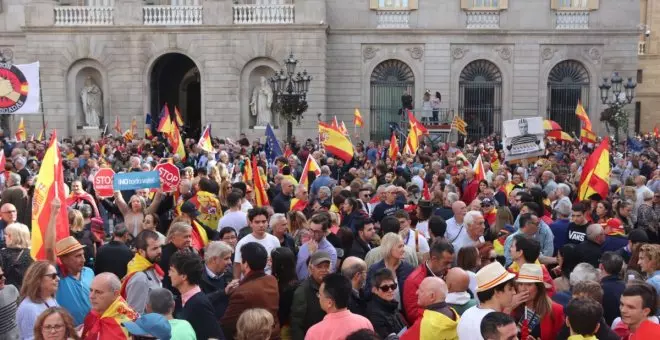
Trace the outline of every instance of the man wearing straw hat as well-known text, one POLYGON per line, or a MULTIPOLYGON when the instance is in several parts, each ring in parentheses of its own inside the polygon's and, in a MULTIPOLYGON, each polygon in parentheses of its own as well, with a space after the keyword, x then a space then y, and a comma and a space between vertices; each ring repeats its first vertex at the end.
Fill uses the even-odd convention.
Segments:
POLYGON ((496 311, 502 311, 512 305, 513 297, 515 293, 514 282, 515 275, 506 271, 506 269, 498 262, 494 262, 480 269, 476 274, 477 284, 477 295, 481 305, 470 308, 463 313, 457 327, 458 338, 462 340, 483 340, 482 336, 474 329, 475 325, 480 325, 483 318, 486 314, 496 311))
POLYGON ((44 237, 45 243, 46 257, 57 269, 60 280, 56 295, 56 299, 59 305, 69 311, 73 317, 76 326, 83 324, 85 317, 89 312, 91 308, 90 298, 89 297, 91 284, 94 278, 94 273, 92 269, 83 266, 85 262, 84 249, 85 246, 80 244, 73 236, 69 236, 57 242, 55 240, 56 215, 61 207, 61 203, 57 197, 52 201, 51 217, 44 237))

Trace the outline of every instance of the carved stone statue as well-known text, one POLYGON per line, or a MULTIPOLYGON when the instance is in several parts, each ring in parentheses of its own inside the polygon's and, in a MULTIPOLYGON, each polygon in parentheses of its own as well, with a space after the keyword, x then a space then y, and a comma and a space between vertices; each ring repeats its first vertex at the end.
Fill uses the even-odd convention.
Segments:
POLYGON ((83 111, 85 118, 85 126, 100 127, 100 118, 103 114, 103 108, 102 91, 93 81, 92 77, 88 76, 85 81, 85 85, 82 89, 80 93, 83 111))
POLYGON ((251 114, 256 117, 256 126, 263 127, 271 123, 272 117, 271 107, 273 100, 273 92, 265 77, 261 76, 260 79, 260 85, 255 87, 251 98, 250 107, 251 114))

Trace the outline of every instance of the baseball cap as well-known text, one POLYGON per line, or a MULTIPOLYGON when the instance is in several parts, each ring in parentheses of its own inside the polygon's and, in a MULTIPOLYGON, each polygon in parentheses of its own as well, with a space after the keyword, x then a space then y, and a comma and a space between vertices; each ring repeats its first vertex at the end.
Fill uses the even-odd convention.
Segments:
POLYGON ((314 253, 310 258, 310 263, 315 266, 316 266, 324 262, 331 262, 331 259, 330 254, 325 251, 320 250, 314 253))
POLYGON ((641 229, 635 229, 630 232, 628 236, 628 240, 634 243, 648 243, 649 239, 648 235, 645 230, 641 229))
POLYGON ((140 317, 134 321, 124 322, 123 325, 131 335, 144 336, 153 336, 159 339, 168 340, 171 338, 171 326, 168 321, 163 315, 155 313, 148 313, 140 317))
POLYGON ((481 203, 482 208, 483 207, 488 206, 493 206, 494 204, 492 199, 488 198, 484 198, 481 203))
POLYGON ((187 201, 182 204, 181 208, 181 212, 191 216, 192 217, 197 217, 199 214, 199 212, 193 203, 189 201, 187 201))

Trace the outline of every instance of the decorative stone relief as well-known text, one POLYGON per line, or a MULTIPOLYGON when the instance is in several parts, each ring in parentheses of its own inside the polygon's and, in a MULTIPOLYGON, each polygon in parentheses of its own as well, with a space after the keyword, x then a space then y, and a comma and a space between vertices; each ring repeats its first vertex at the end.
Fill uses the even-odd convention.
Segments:
POLYGON ((602 55, 600 50, 596 47, 590 47, 592 48, 585 49, 584 52, 589 58, 591 60, 596 64, 598 64, 600 62, 601 58, 602 55))
POLYGON ((463 58, 469 50, 470 49, 459 47, 457 47, 452 50, 452 56, 454 60, 459 60, 463 58))
POLYGON ((411 59, 412 58, 416 60, 422 60, 424 53, 424 51, 422 47, 413 47, 405 49, 410 52, 411 59))
POLYGON ((363 53, 363 57, 365 62, 369 60, 374 58, 380 49, 372 46, 368 46, 364 48, 363 53))
POLYGON ((547 61, 553 58, 557 49, 556 49, 549 47, 547 47, 543 49, 541 53, 541 56, 544 61, 547 61))
POLYGON ((495 50, 498 54, 500 58, 511 63, 511 59, 513 54, 513 52, 511 48, 507 46, 503 46, 505 47, 501 47, 495 48, 495 50))

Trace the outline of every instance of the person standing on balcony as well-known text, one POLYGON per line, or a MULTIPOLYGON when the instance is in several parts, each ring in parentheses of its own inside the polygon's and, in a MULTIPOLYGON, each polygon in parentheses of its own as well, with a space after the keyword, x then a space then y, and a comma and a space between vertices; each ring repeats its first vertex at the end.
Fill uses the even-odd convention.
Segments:
POLYGON ((432 111, 432 122, 436 124, 440 123, 439 122, 439 115, 441 100, 441 96, 440 92, 436 91, 435 96, 430 100, 432 111))
POLYGON ((432 112, 431 95, 430 90, 426 90, 426 91, 423 97, 422 114, 422 122, 426 124, 429 123, 430 120, 432 116, 432 112))

